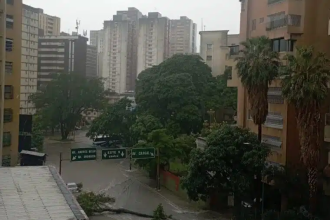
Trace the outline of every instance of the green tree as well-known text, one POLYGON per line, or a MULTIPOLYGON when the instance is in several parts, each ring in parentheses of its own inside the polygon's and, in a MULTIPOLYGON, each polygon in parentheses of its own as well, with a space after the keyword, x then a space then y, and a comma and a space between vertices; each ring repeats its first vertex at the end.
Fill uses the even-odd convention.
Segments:
POLYGON ((298 127, 301 150, 301 156, 308 173, 308 178, 310 197, 310 211, 314 212, 317 205, 318 179, 318 167, 320 159, 321 140, 324 125, 321 122, 322 115, 321 112, 325 102, 328 97, 328 85, 330 81, 330 61, 324 53, 315 52, 311 46, 307 48, 297 48, 296 55, 287 55, 285 59, 287 60, 287 65, 283 67, 282 94, 287 101, 295 107, 297 126, 298 127))
POLYGON ((205 200, 213 193, 222 193, 226 192, 235 194, 235 206, 239 207, 243 196, 250 192, 254 179, 254 174, 263 171, 265 161, 269 153, 269 149, 260 142, 255 134, 245 129, 224 124, 221 128, 212 132, 207 139, 207 148, 204 150, 197 149, 192 152, 191 159, 189 165, 188 174, 183 181, 183 188, 187 190, 189 198, 195 201, 200 199, 205 200))
POLYGON ((131 127, 134 123, 136 119, 136 115, 135 112, 130 110, 132 102, 125 97, 117 102, 108 106, 102 113, 102 114, 93 121, 91 125, 87 134, 88 137, 95 137, 99 135, 105 135, 115 139, 120 139, 125 147, 131 147, 134 143, 132 134, 130 130, 131 127))
POLYGON ((102 108, 105 102, 105 94, 102 81, 96 78, 87 78, 79 74, 70 73, 68 74, 58 74, 54 75, 54 79, 48 83, 48 85, 40 91, 31 96, 31 99, 34 103, 38 111, 43 115, 43 119, 55 122, 60 126, 61 134, 63 140, 67 139, 70 132, 74 129, 76 125, 81 119, 81 113, 86 109, 98 109, 102 108))
POLYGON ((135 122, 130 128, 133 136, 134 136, 137 141, 140 140, 147 140, 149 133, 155 130, 163 128, 162 124, 160 123, 159 119, 151 115, 141 115, 143 116, 138 116, 138 117, 135 122))
POLYGON ((174 133, 188 133, 198 131, 202 128, 202 118, 205 107, 204 101, 207 96, 206 89, 212 80, 211 70, 202 60, 199 56, 193 55, 176 55, 158 65, 141 72, 138 77, 136 88, 136 102, 140 111, 153 116, 159 119, 163 126, 167 128, 173 135, 178 135, 174 133))
POLYGON ((36 115, 33 116, 32 127, 32 128, 31 147, 37 149, 39 153, 40 152, 43 152, 44 133, 43 131, 44 129, 43 121, 41 117, 41 116, 36 114, 36 115))
POLYGON ((181 153, 178 155, 178 159, 180 159, 181 163, 186 164, 188 164, 190 160, 190 154, 192 150, 196 149, 196 140, 194 136, 185 135, 181 135, 174 140, 174 144, 175 148, 181 153))
POLYGON ((115 199, 104 194, 96 194, 92 192, 83 192, 77 196, 77 200, 81 207, 85 212, 87 216, 91 216, 95 213, 98 213, 106 211, 107 205, 115 202, 115 199))
MULTIPOLYGON (((258 127, 258 138, 261 143, 262 136, 262 126, 265 122, 268 114, 268 100, 267 96, 269 85, 278 75, 279 65, 280 67, 279 54, 272 49, 271 44, 271 40, 264 36, 255 38, 251 38, 241 44, 245 47, 241 52, 242 56, 236 58, 237 63, 236 66, 238 75, 247 92, 248 98, 250 105, 250 114, 254 122, 258 127)), ((256 201, 257 210, 260 210, 261 205, 260 200, 261 178, 261 174, 257 174, 256 201)), ((259 213, 258 214, 258 218, 260 218, 259 213)))
POLYGON ((227 109, 231 109, 235 111, 237 111, 237 88, 235 87, 227 87, 227 83, 228 77, 230 71, 227 67, 223 75, 220 75, 210 82, 208 87, 207 90, 208 97, 206 100, 206 109, 212 109, 217 110, 223 108, 227 109))

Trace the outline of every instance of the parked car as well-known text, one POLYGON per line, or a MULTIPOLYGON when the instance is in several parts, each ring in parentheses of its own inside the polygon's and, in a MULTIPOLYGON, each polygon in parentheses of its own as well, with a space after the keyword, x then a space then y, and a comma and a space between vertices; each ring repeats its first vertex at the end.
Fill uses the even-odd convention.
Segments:
POLYGON ((77 193, 78 192, 78 188, 77 184, 72 182, 73 183, 67 183, 67 186, 69 190, 73 193, 77 193))

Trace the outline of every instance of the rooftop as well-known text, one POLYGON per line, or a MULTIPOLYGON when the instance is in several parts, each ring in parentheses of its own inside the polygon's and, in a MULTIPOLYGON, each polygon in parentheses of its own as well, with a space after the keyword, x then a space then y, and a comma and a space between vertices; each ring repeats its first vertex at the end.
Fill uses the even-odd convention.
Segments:
POLYGON ((40 166, 27 166, 23 167, 12 167, 0 168, 0 220, 35 220, 39 219, 46 220, 87 220, 88 218, 75 199, 54 167, 40 166))

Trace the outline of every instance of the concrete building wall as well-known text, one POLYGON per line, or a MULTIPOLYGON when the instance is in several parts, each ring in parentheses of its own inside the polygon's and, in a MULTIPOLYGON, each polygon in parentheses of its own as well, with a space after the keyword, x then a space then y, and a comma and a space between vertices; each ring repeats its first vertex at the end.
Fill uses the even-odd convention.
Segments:
POLYGON ((148 13, 148 17, 144 17, 140 19, 139 23, 138 60, 137 70, 138 74, 142 71, 153 66, 159 64, 169 57, 169 28, 170 24, 169 19, 165 17, 161 17, 161 14, 157 12, 148 13))
POLYGON ((228 35, 228 30, 221 30, 219 31, 201 31, 200 34, 201 38, 200 49, 200 55, 204 60, 212 69, 212 75, 214 76, 223 75, 225 68, 225 63, 227 52, 227 46, 230 44, 239 44, 239 38, 235 35, 228 35))
POLYGON ((6 24, 6 32, 0 34, 6 37, 6 48, 0 47, 0 49, 5 51, 5 58, 0 56, 1 61, 5 59, 6 66, 4 75, 5 81, 0 83, 5 85, 1 92, 4 92, 4 109, 4 120, 1 120, 0 132, 2 132, 2 140, 3 144, 2 157, 2 166, 13 166, 17 164, 18 160, 19 121, 20 107, 20 89, 21 67, 22 21, 22 0, 17 0, 15 1, 0 1, 0 8, 6 20, 1 19, 0 32, 2 32, 3 25, 6 24))
POLYGON ((39 9, 39 28, 43 30, 44 35, 51 35, 56 36, 60 35, 61 21, 62 20, 58 17, 49 15, 44 13, 42 9, 39 9))
POLYGON ((22 16, 22 38, 21 61, 21 74, 20 101, 20 114, 31 115, 35 114, 36 110, 33 103, 29 100, 29 96, 37 92, 38 61, 38 47, 39 13, 38 15, 39 10, 30 6, 23 5, 22 16))
POLYGON ((101 31, 97 30, 92 30, 91 29, 90 34, 89 44, 93 46, 98 46, 99 32, 101 31))
POLYGON ((193 54, 195 51, 196 41, 195 43, 196 37, 196 24, 194 24, 192 20, 184 16, 181 16, 180 19, 172 20, 170 20, 170 56, 181 53, 182 54, 193 54))
POLYGON ((97 46, 87 45, 86 64, 86 76, 89 77, 96 77, 97 75, 97 71, 98 67, 97 62, 97 57, 98 53, 97 52, 97 46))

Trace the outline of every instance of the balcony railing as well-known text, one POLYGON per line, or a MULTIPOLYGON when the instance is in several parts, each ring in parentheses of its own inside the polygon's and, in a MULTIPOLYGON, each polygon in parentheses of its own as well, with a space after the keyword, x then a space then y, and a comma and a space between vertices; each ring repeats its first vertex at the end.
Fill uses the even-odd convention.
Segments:
POLYGON ((299 27, 301 24, 301 15, 285 15, 285 17, 277 20, 271 21, 266 24, 266 30, 269 31, 274 29, 283 27, 288 26, 294 26, 299 27))

